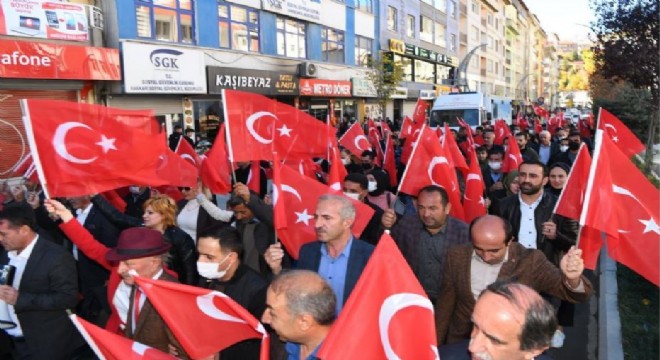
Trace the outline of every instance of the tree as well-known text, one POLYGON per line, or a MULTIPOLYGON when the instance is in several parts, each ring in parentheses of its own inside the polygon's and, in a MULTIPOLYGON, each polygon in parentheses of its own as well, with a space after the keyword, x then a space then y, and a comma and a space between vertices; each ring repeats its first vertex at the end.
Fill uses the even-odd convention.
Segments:
POLYGON ((650 111, 647 122, 647 130, 644 134, 647 139, 646 165, 649 170, 652 156, 651 149, 658 120, 658 104, 660 100, 660 65, 658 60, 659 44, 658 0, 592 0, 592 6, 595 11, 596 19, 592 25, 592 29, 596 35, 597 39, 594 49, 595 73, 603 79, 614 81, 623 81, 630 85, 632 89, 638 89, 650 93, 649 97, 639 96, 638 98, 649 103, 641 107, 650 111))
POLYGON ((381 53, 379 57, 375 58, 372 57, 371 63, 370 65, 372 69, 368 74, 367 77, 372 83, 377 93, 378 102, 380 109, 380 113, 383 114, 386 107, 386 103, 390 100, 400 82, 402 81, 404 76, 403 69, 404 64, 398 61, 394 61, 392 53, 381 53))

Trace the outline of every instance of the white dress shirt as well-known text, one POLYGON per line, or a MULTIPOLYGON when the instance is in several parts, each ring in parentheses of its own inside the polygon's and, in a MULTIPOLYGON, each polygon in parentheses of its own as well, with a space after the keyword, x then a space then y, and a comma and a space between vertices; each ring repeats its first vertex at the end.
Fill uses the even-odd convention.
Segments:
POLYGON ((519 194, 520 209, 521 213, 520 226, 518 234, 518 242, 525 247, 531 249, 537 249, 537 231, 535 223, 535 211, 542 199, 543 195, 542 193, 535 202, 531 204, 527 204, 524 202, 519 194))
MULTIPOLYGON (((19 297, 20 295, 20 285, 25 268, 39 237, 38 234, 19 254, 16 250, 8 252, 9 261, 9 265, 14 265, 16 269, 12 287, 19 290, 19 297)), ((22 329, 13 305, 8 305, 10 319, 18 326, 14 328, 6 330, 7 334, 14 337, 22 337, 23 335, 22 329)))
MULTIPOLYGON (((77 209, 76 212, 76 219, 83 227, 85 224, 86 218, 87 218, 93 206, 92 202, 84 209, 77 209)), ((78 252, 78 248, 74 243, 72 249, 73 256, 77 261, 79 256, 78 252)))

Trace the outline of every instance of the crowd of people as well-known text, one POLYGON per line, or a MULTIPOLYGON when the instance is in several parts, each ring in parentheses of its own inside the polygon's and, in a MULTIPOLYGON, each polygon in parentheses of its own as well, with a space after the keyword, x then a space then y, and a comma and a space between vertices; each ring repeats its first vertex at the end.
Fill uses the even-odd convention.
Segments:
MULTIPOLYGON (((451 204, 444 188, 430 184, 415 194, 398 194, 385 170, 377 166, 375 150, 367 150, 358 156, 342 148, 341 159, 347 173, 340 193, 320 196, 313 215, 316 240, 302 246, 297 259, 276 239, 273 208, 267 188, 268 163, 262 162, 260 191, 251 191, 247 185, 251 162, 237 164, 233 190, 225 204, 219 204, 204 185, 178 188, 180 201, 140 184, 123 189, 125 208, 120 208, 98 193, 63 199, 45 199, 37 183, 3 187, 0 215, 0 265, 13 265, 17 270, 12 284, 0 284, 0 306, 7 305, 9 320, 15 326, 0 330, 0 358, 29 359, 85 359, 94 357, 67 315, 67 309, 96 325, 182 359, 190 357, 135 282, 131 270, 146 278, 180 283, 221 291, 246 309, 273 334, 269 354, 272 359, 314 359, 319 348, 346 303, 382 234, 388 230, 435 309, 437 341, 442 359, 542 359, 549 346, 562 346, 562 327, 573 325, 573 304, 587 301, 594 291, 585 275, 581 252, 576 247, 578 222, 552 213, 582 142, 591 143, 569 122, 551 134, 547 129, 535 135, 515 125, 509 127, 524 157, 520 168, 503 173, 504 147, 495 143, 494 129, 488 125, 475 128, 476 155, 482 170, 488 214, 467 223, 450 215, 451 204), (357 213, 351 199, 364 202, 375 212, 359 238, 351 232, 357 213)), ((231 359, 260 359, 260 340, 251 339, 232 345, 210 358, 231 359)), ((399 179, 405 168, 395 122, 390 126, 394 143, 399 179)), ((451 131, 461 149, 466 149, 467 128, 451 131)), ((317 180, 326 180, 329 169, 327 160, 318 159, 317 180)), ((179 128, 169 143, 192 139, 179 128)))

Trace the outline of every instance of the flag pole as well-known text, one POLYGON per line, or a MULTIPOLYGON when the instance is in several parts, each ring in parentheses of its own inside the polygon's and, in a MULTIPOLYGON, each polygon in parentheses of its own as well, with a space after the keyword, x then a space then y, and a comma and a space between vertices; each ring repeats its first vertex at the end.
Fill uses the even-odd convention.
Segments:
POLYGON ((27 99, 21 99, 20 103, 23 114, 22 120, 24 125, 25 131, 28 139, 28 143, 30 147, 34 165, 40 182, 41 182, 43 191, 46 199, 50 198, 50 196, 45 176, 36 143, 34 135, 34 131, 31 118, 27 99))
MULTIPOLYGON (((590 168, 589 175, 587 182, 587 186, 585 192, 585 196, 581 214, 579 222, 580 227, 584 226, 586 221, 586 217, 588 213, 589 204, 594 185, 596 168, 601 154, 602 143, 603 139, 603 131, 597 128, 595 136, 595 145, 594 154, 590 168)), ((576 242, 576 246, 578 246, 580 242, 576 242)), ((599 112, 599 121, 600 119, 600 110, 599 112)), ((604 203, 603 206, 607 206, 604 203)))
POLYGON ((235 163, 234 159, 233 150, 231 139, 231 135, 229 118, 227 108, 227 102, 226 98, 225 89, 222 89, 221 91, 223 110, 224 114, 225 134, 225 141, 227 145, 228 149, 229 158, 232 165, 231 167, 232 177, 233 183, 236 184, 236 176, 234 168, 234 163, 235 163))
MULTIPOLYGON (((408 171, 410 167, 410 162, 411 162, 418 147, 420 142, 420 137, 423 136, 423 133, 428 124, 424 123, 419 133, 417 140, 408 160, 405 169, 397 188, 397 196, 399 195, 401 187, 408 173, 408 171)), ((406 139, 407 142, 410 139, 406 139)))
POLYGON ((87 331, 78 320, 77 315, 70 313, 70 310, 67 310, 70 319, 86 341, 97 357, 102 360, 107 360, 103 353, 99 349, 97 344, 93 341, 91 337, 87 331))

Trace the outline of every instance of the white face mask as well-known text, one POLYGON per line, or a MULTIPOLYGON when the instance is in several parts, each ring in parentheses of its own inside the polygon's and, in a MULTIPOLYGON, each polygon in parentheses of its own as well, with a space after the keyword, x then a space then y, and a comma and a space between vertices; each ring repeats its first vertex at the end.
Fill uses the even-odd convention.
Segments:
POLYGON ((353 193, 343 192, 343 194, 350 198, 354 199, 355 200, 359 200, 359 194, 357 193, 353 193))
POLYGON ((197 270, 200 275, 201 276, 208 279, 218 279, 223 278, 226 274, 228 269, 232 263, 229 264, 224 270, 218 271, 219 266, 223 264, 228 258, 229 254, 219 263, 197 262, 197 270))
POLYGON ((568 146, 566 145, 561 145, 560 147, 560 151, 562 152, 566 152, 568 150, 568 146))
POLYGON ((377 182, 375 181, 369 181, 368 184, 368 192, 373 192, 377 190, 377 182))
POLYGON ((488 165, 491 169, 496 171, 501 169, 502 162, 493 162, 489 161, 488 164, 488 165))
POLYGON ((342 158, 342 163, 345 165, 349 165, 351 162, 352 161, 348 158, 342 158))
POLYGON ((140 187, 138 186, 129 186, 129 192, 133 194, 139 194, 140 192, 140 187))

